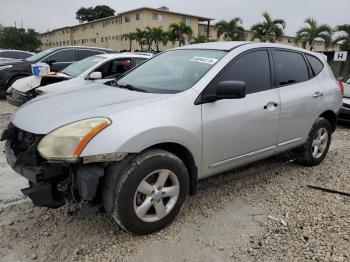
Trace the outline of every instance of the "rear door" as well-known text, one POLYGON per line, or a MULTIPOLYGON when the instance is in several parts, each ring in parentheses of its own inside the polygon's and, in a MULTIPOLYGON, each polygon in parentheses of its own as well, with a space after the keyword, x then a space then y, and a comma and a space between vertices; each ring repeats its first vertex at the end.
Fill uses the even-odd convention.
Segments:
POLYGON ((247 94, 245 98, 239 99, 231 99, 219 100, 215 102, 202 105, 203 153, 203 171, 208 175, 219 172, 246 162, 265 156, 274 152, 277 137, 279 114, 280 109, 279 107, 280 101, 277 89, 274 86, 273 75, 271 72, 271 58, 268 49, 255 49, 242 54, 236 58, 218 74, 218 76, 211 82, 207 88, 215 88, 216 84, 222 81, 236 80, 245 82, 247 94))
POLYGON ((322 104, 324 96, 324 91, 317 78, 313 76, 311 68, 308 63, 307 59, 303 53, 291 50, 279 49, 273 49, 273 56, 277 76, 278 88, 281 101, 281 111, 278 135, 278 145, 283 148, 292 147, 305 141, 309 133, 314 122, 322 112, 322 104))

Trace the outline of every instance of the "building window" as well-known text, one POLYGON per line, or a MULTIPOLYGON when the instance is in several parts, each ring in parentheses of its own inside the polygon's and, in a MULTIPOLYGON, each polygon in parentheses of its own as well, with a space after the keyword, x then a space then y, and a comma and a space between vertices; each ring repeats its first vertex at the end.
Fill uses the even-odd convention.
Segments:
POLYGON ((153 13, 153 20, 162 21, 163 20, 163 16, 161 14, 157 13, 153 13))
POLYGON ((131 22, 130 21, 130 17, 129 16, 125 16, 124 19, 125 23, 131 22))
POLYGON ((141 15, 142 14, 138 13, 136 15, 136 20, 141 20, 141 15))
POLYGON ((191 26, 191 19, 187 17, 183 17, 182 19, 185 24, 189 26, 190 24, 191 26))
POLYGON ((102 36, 101 38, 101 42, 103 43, 104 42, 104 38, 102 36))

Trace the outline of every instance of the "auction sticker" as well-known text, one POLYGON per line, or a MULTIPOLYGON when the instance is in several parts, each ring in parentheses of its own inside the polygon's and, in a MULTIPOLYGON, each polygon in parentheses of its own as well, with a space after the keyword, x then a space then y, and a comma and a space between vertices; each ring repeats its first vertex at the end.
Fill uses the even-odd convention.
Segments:
POLYGON ((202 57, 197 56, 193 57, 190 61, 195 62, 208 64, 212 65, 216 63, 218 60, 218 59, 206 57, 202 57))

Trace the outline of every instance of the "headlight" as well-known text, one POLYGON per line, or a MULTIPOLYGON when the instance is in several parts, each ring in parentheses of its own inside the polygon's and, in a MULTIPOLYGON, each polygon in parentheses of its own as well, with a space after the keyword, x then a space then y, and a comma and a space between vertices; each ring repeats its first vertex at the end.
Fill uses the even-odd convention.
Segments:
POLYGON ((49 160, 58 160, 75 161, 80 155, 83 150, 90 140, 105 128, 109 126, 112 122, 107 118, 97 117, 83 120, 66 125, 56 129, 50 133, 45 136, 40 142, 38 146, 38 150, 42 157, 49 160))
POLYGON ((12 65, 8 65, 4 66, 0 66, 0 70, 2 70, 12 68, 12 65))

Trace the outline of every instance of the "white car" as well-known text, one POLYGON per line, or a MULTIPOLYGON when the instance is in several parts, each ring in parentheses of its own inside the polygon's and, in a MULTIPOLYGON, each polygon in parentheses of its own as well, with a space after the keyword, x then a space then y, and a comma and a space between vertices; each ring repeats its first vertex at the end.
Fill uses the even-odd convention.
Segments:
POLYGON ((30 76, 17 80, 9 89, 7 93, 7 100, 11 105, 19 106, 39 95, 48 94, 59 92, 63 92, 87 86, 97 82, 106 82, 106 81, 120 76, 129 70, 133 67, 138 65, 154 55, 144 53, 140 54, 136 53, 121 53, 119 54, 104 54, 92 56, 72 64, 59 73, 50 74, 46 76, 30 76))

